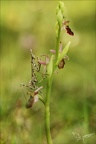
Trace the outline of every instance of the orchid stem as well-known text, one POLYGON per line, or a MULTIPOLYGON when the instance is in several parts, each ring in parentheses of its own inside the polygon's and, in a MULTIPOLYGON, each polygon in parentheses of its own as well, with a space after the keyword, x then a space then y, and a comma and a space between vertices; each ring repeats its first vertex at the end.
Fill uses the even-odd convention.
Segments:
MULTIPOLYGON (((45 122, 46 132, 47 144, 53 144, 51 136, 50 127, 50 102, 51 90, 52 84, 54 73, 56 66, 55 68, 56 64, 56 62, 55 60, 53 66, 53 71, 50 77, 47 78, 47 84, 46 93, 45 108, 45 122)), ((57 36, 56 50, 56 59, 57 61, 58 55, 59 46, 60 38, 60 30, 59 28, 58 38, 57 36)))
POLYGON ((46 133, 47 143, 49 144, 53 144, 51 136, 50 127, 50 99, 51 87, 52 83, 51 79, 48 78, 47 85, 46 91, 47 89, 46 94, 45 108, 45 121, 46 133))

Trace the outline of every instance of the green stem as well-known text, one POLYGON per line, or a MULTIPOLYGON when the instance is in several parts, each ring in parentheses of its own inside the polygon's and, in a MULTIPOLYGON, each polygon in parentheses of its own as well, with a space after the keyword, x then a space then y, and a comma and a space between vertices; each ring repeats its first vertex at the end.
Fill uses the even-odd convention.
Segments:
POLYGON ((53 74, 57 66, 56 65, 57 59, 58 61, 59 50, 60 38, 61 27, 59 23, 58 34, 56 41, 56 54, 54 63, 53 68, 53 74))
POLYGON ((52 140, 50 130, 50 99, 51 87, 52 83, 51 79, 48 78, 47 85, 46 91, 47 89, 46 94, 45 108, 45 120, 46 134, 47 142, 48 144, 52 144, 52 140))
POLYGON ((54 72, 56 68, 56 62, 58 58, 59 50, 60 36, 60 34, 61 28, 59 24, 58 35, 56 42, 56 58, 53 65, 53 71, 50 77, 47 78, 47 82, 46 93, 45 108, 45 122, 46 132, 47 144, 53 144, 51 136, 50 127, 50 100, 51 90, 53 78, 54 72))
POLYGON ((60 39, 60 35, 61 29, 60 24, 58 24, 59 26, 58 31, 58 35, 56 41, 56 55, 55 64, 58 58, 59 50, 60 39))

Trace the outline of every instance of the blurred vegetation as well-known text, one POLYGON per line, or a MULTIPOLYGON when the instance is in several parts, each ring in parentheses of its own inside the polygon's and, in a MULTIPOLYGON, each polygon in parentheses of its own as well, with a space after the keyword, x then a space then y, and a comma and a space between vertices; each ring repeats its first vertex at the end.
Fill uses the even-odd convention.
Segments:
MULTIPOLYGON (((14 0, 12 1, 2 0, 0 3, 1 7, 0 22, 0 56, 1 60, 0 73, 1 80, 0 93, 0 112, 1 118, 0 127, 1 133, 0 131, 1 139, 0 137, 1 144, 46 144, 45 130, 44 119, 44 108, 41 102, 34 104, 33 108, 28 110, 25 107, 26 100, 24 97, 24 92, 26 96, 26 87, 23 94, 19 84, 23 81, 26 85, 30 79, 30 53, 28 48, 32 48, 34 53, 37 55, 48 53, 49 49, 55 49, 56 42, 55 27, 56 17, 55 12, 58 1, 26 1, 28 0, 18 1, 14 0)), ((67 15, 70 21, 70 26, 75 33, 75 37, 67 36, 63 30, 62 33, 62 42, 64 46, 70 39, 71 43, 71 47, 68 53, 70 60, 66 62, 65 68, 62 70, 57 70, 59 74, 55 74, 52 88, 51 105, 51 130, 54 144, 67 144, 74 143, 81 144, 84 142, 80 141, 76 142, 76 138, 72 135, 72 131, 78 133, 81 135, 85 135, 89 133, 96 133, 96 73, 95 66, 96 50, 95 52, 96 44, 96 4, 95 0, 85 1, 81 0, 75 1, 64 1, 67 11, 67 15)), ((96 140, 96 134, 90 137, 85 139, 85 144, 95 144, 96 140)), ((44 92, 43 95, 44 98, 44 92)))

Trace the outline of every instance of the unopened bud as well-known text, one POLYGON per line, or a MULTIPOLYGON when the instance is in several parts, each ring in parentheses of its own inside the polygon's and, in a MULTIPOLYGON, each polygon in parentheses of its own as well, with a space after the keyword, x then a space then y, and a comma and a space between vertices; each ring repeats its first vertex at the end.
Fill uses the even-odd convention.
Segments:
POLYGON ((64 11, 65 7, 64 8, 64 3, 60 1, 59 4, 60 9, 61 9, 63 15, 64 11))
POLYGON ((61 9, 60 9, 57 14, 57 20, 59 24, 62 24, 63 18, 62 12, 61 9))
POLYGON ((56 9, 56 15, 58 13, 59 9, 58 5, 56 9))

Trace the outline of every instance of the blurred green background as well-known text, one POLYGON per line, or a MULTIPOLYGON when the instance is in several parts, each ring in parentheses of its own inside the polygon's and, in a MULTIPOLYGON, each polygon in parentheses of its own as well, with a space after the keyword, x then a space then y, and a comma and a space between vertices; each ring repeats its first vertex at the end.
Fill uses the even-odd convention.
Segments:
MULTIPOLYGON (((1 121, 0 125, 1 133, 0 131, 1 139, 0 137, 1 144, 47 144, 45 135, 44 114, 44 107, 41 102, 35 103, 32 109, 26 109, 25 106, 26 100, 24 94, 27 96, 26 93, 27 89, 25 87, 23 93, 19 83, 28 83, 30 79, 30 53, 28 48, 32 48, 35 55, 39 55, 47 53, 51 49, 55 49, 56 43, 55 26, 56 20, 56 16, 55 12, 58 1, 33 1, 21 0, 23 1, 16 0, 11 1, 3 0, 5 1, 0 1, 1 5, 0 24, 0 56, 1 60, 0 73, 1 80, 0 93, 0 109, 1 121)), ((52 87, 51 104, 51 131, 54 144, 74 144, 72 143, 83 144, 82 140, 76 141, 76 137, 72 135, 72 131, 83 136, 89 133, 96 133, 96 74, 95 66, 96 50, 95 52, 96 44, 96 4, 95 0, 85 1, 81 0, 75 1, 64 1, 66 9, 66 14, 70 22, 70 26, 75 33, 74 37, 69 36, 63 30, 61 40, 64 47, 70 39, 71 45, 68 54, 70 60, 66 62, 65 68, 62 70, 57 70, 59 74, 55 74, 53 83, 52 87)), ((85 144, 95 144, 96 140, 96 134, 90 137, 85 139, 85 144)), ((45 92, 43 92, 43 97, 45 97, 45 92)))

